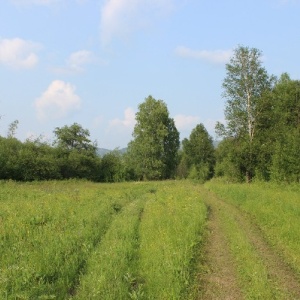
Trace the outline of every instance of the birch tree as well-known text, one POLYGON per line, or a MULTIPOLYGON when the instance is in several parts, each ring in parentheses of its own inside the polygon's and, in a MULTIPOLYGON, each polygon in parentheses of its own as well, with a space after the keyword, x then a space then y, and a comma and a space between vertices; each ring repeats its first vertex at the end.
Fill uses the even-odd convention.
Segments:
POLYGON ((266 70, 262 65, 262 52, 255 48, 239 46, 234 51, 229 63, 226 66, 226 76, 223 82, 223 97, 227 99, 225 111, 226 126, 218 122, 216 126, 216 131, 218 135, 234 138, 247 144, 248 152, 242 154, 247 158, 245 162, 247 179, 250 180, 253 172, 252 160, 253 160, 252 146, 256 133, 257 118, 260 113, 259 106, 259 102, 263 94, 271 88, 274 77, 269 77, 266 70))

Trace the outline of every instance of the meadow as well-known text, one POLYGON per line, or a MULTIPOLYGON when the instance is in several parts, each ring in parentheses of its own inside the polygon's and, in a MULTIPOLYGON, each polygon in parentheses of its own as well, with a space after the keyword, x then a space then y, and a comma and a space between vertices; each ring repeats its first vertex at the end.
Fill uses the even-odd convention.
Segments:
POLYGON ((233 255, 240 284, 246 299, 300 299, 300 253, 299 249, 300 241, 300 185, 288 185, 257 182, 252 184, 229 184, 215 179, 205 184, 206 189, 215 193, 217 202, 223 219, 223 225, 230 249, 233 255))
POLYGON ((210 181, 206 186, 217 194, 221 198, 227 202, 232 204, 251 217, 252 221, 258 225, 270 245, 275 248, 289 265, 300 275, 300 253, 299 249, 300 243, 300 186, 296 184, 290 185, 265 183, 243 184, 225 184, 215 181, 210 181))
POLYGON ((206 216, 206 207, 200 198, 197 186, 188 182, 161 182, 139 183, 101 184, 79 181, 70 181, 54 182, 26 183, 0 182, 0 246, 0 299, 167 299, 180 299, 186 292, 191 279, 190 266, 197 245, 201 242, 206 216))
POLYGON ((298 185, 282 186, 263 183, 243 184, 228 184, 214 179, 204 185, 190 181, 172 181, 101 184, 84 181, 60 181, 17 183, 12 181, 0 182, 0 299, 206 299, 205 289, 218 290, 201 279, 213 272, 206 264, 210 254, 203 249, 214 233, 208 229, 212 211, 218 219, 221 236, 233 258, 239 286, 245 299, 293 299, 298 290, 289 298, 283 281, 287 281, 282 274, 283 283, 276 283, 268 264, 258 248, 259 239, 253 233, 254 226, 260 229, 255 233, 266 243, 264 247, 273 249, 295 274, 296 285, 300 286, 300 254, 299 250, 300 232, 300 190, 298 185))

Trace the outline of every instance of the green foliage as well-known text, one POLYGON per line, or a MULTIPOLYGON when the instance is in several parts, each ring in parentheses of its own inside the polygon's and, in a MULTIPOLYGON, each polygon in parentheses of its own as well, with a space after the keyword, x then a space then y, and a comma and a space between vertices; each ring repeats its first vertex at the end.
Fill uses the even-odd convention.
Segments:
POLYGON ((0 137, 0 178, 3 179, 15 179, 19 180, 22 179, 22 174, 20 174, 21 169, 19 163, 19 154, 22 148, 22 143, 18 140, 14 138, 6 138, 0 137))
POLYGON ((67 150, 76 150, 80 152, 83 151, 89 151, 94 152, 96 149, 96 145, 92 144, 90 139, 89 138, 90 135, 89 130, 81 128, 83 127, 77 123, 72 124, 74 125, 68 126, 66 125, 60 128, 58 126, 54 131, 56 137, 55 144, 56 145, 60 148, 67 150))
POLYGON ((178 155, 178 159, 179 163, 176 170, 176 178, 181 179, 185 179, 188 177, 189 173, 189 168, 187 158, 185 153, 181 150, 180 150, 178 155))
POLYGON ((198 124, 191 132, 189 139, 183 139, 183 151, 185 155, 184 158, 186 159, 190 172, 189 177, 193 179, 197 179, 203 181, 205 181, 212 178, 214 169, 215 159, 213 141, 209 135, 203 124, 198 124))
POLYGON ((120 152, 116 150, 108 153, 103 156, 101 160, 100 171, 100 181, 103 182, 120 182, 125 180, 125 166, 124 159, 120 153, 120 152))
POLYGON ((149 180, 172 178, 175 174, 175 172, 178 162, 177 158, 179 146, 179 134, 175 126, 174 120, 169 117, 169 113, 166 104, 161 100, 156 100, 150 95, 144 102, 139 105, 139 110, 136 116, 137 123, 135 126, 133 134, 134 139, 129 143, 128 150, 128 165, 132 166, 137 177, 141 179, 151 179, 149 180))
POLYGON ((58 160, 61 175, 63 179, 76 178, 84 178, 92 180, 99 180, 100 159, 96 152, 96 145, 91 142, 89 138, 89 132, 87 129, 83 129, 81 125, 74 123, 73 125, 60 128, 56 128, 54 132, 56 136, 55 144, 57 148, 58 160))
POLYGON ((288 74, 284 73, 273 87, 274 78, 268 76, 260 61, 261 54, 260 50, 238 47, 235 51, 230 63, 226 65, 227 73, 223 83, 224 95, 228 100, 225 110, 225 116, 227 123, 226 127, 218 122, 215 131, 226 139, 218 147, 216 154, 216 175, 225 176, 232 181, 239 181, 246 176, 247 181, 250 181, 254 176, 256 180, 269 180, 295 182, 300 182, 299 167, 300 100, 300 82, 296 80, 291 80, 288 74))
POLYGON ((222 123, 217 123, 216 128, 217 134, 226 138, 239 141, 234 143, 240 148, 235 154, 240 156, 241 167, 239 169, 244 171, 247 181, 251 180, 255 173, 255 166, 257 153, 254 144, 256 138, 258 118, 261 113, 261 107, 260 103, 264 94, 269 92, 275 79, 273 76, 269 77, 265 69, 262 67, 261 60, 262 53, 258 49, 239 46, 234 50, 234 54, 226 66, 227 73, 223 83, 223 95, 227 100, 225 110, 226 128, 222 123))
POLYGON ((262 53, 259 49, 240 46, 234 50, 234 53, 226 67, 226 76, 223 82, 223 87, 224 91, 223 96, 228 99, 225 111, 225 116, 227 123, 227 136, 231 136, 238 137, 248 135, 248 139, 252 141, 254 137, 256 129, 256 118, 259 113, 256 108, 259 101, 262 95, 271 88, 273 77, 269 78, 266 70, 262 67, 261 60, 262 53))
POLYGON ((27 140, 23 143, 14 138, 4 138, 0 137, 0 179, 11 179, 21 181, 46 180, 57 179, 80 178, 84 178, 97 181, 99 180, 100 164, 101 159, 97 156, 95 152, 88 151, 67 150, 59 148, 55 148, 38 138, 34 140, 27 140))
POLYGON ((283 181, 291 183, 292 182, 296 182, 300 183, 300 129, 294 129, 287 133, 282 139, 278 139, 275 145, 274 154, 272 158, 271 177, 275 181, 279 182, 283 181))
POLYGON ((18 127, 19 122, 20 121, 16 120, 12 122, 9 126, 7 137, 9 138, 13 138, 15 135, 16 131, 18 127))

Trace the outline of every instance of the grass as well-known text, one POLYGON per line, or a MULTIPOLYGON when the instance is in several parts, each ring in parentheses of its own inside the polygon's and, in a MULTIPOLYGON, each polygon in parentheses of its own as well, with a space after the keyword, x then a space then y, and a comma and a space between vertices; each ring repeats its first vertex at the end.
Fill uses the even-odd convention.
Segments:
POLYGON ((190 267, 195 252, 195 248, 201 240, 206 216, 206 207, 200 199, 196 186, 189 182, 160 182, 136 183, 99 184, 82 181, 52 182, 27 183, 0 182, 0 299, 181 299, 188 287, 191 278, 190 267))
POLYGON ((0 299, 65 299, 72 291, 78 282, 79 274, 85 271, 86 263, 91 253, 100 241, 116 214, 116 208, 120 208, 128 203, 131 198, 125 197, 108 186, 104 190, 93 184, 86 182, 82 183, 76 182, 51 182, 27 184, 10 183, 1 184, 0 197, 1 224, 0 277, 0 299))
POLYGON ((81 277, 80 282, 79 289, 76 295, 75 299, 125 299, 139 293, 139 283, 136 277, 137 268, 136 264, 138 251, 138 228, 141 214, 143 210, 145 199, 142 198, 132 202, 124 208, 120 214, 115 218, 102 241, 92 254, 89 260, 86 274, 81 277))
POLYGON ((157 185, 156 191, 150 200, 145 205, 143 216, 143 220, 140 226, 140 253, 139 266, 140 276, 144 281, 143 292, 146 299, 184 299, 188 288, 192 280, 190 271, 191 263, 195 254, 195 248, 201 241, 202 236, 206 219, 206 208, 204 204, 200 199, 200 195, 197 187, 188 182, 173 182, 168 184, 163 184, 157 185))
POLYGON ((278 185, 265 183, 241 184, 227 184, 216 181, 212 181, 206 184, 206 187, 216 192, 219 196, 248 214, 259 227, 262 231, 268 242, 298 274, 300 277, 300 254, 299 250, 300 232, 300 187, 295 185, 291 186, 278 185))
POLYGON ((235 260, 242 288, 246 299, 279 299, 280 296, 269 281, 267 269, 265 268, 264 264, 253 247, 243 229, 242 230, 236 221, 234 215, 225 209, 221 209, 221 216, 225 234, 226 234, 230 248, 235 260))

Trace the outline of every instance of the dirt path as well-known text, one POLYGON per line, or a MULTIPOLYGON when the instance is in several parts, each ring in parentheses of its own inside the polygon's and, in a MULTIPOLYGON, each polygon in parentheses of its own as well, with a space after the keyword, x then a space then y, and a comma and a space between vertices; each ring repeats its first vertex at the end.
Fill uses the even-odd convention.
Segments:
POLYGON ((228 300, 243 299, 243 296, 238 284, 234 259, 231 254, 228 245, 222 226, 222 222, 220 216, 220 212, 216 202, 207 194, 205 197, 205 202, 208 208, 209 216, 208 216, 207 239, 204 249, 205 260, 204 267, 198 275, 200 283, 200 287, 197 293, 197 299, 205 299, 209 300, 214 299, 220 299, 228 300))
POLYGON ((201 193, 209 211, 207 242, 204 247, 205 253, 205 260, 204 267, 198 276, 200 284, 199 290, 197 294, 197 299, 244 299, 243 293, 239 285, 239 281, 237 275, 236 263, 230 251, 227 238, 222 225, 222 215, 227 214, 232 216, 240 229, 242 230, 262 261, 267 270, 270 284, 279 291, 280 299, 300 299, 300 282, 296 275, 274 250, 270 246, 266 241, 261 231, 251 220, 247 215, 232 205, 225 202, 207 190, 203 189, 201 193))

